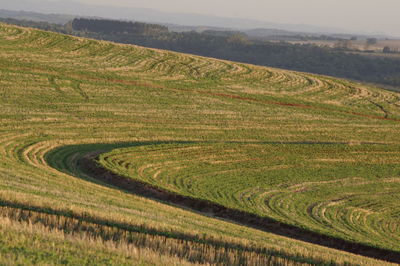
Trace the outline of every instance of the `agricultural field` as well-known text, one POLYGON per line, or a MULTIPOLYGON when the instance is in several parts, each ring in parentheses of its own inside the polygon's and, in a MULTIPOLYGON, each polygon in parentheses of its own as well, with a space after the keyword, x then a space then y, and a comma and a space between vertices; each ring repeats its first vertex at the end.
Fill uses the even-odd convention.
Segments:
POLYGON ((8 265, 16 261, 22 264, 166 264, 177 265, 200 264, 261 265, 382 265, 400 262, 400 209, 399 200, 400 94, 367 85, 329 77, 249 65, 128 45, 92 40, 8 25, 0 24, 0 261, 8 265))
MULTIPOLYGON (((400 58, 400 40, 394 39, 387 40, 378 40, 377 43, 368 45, 366 44, 366 40, 349 40, 346 45, 348 46, 347 48, 352 51, 347 51, 350 53, 377 57, 396 58, 400 58), (388 53, 383 53, 383 48, 387 47, 394 52, 388 53)), ((321 47, 325 47, 334 48, 339 44, 339 41, 319 40, 311 40, 307 41, 289 41, 289 43, 294 44, 303 44, 316 45, 321 47)))
POLYGON ((400 171, 400 145, 367 144, 363 145, 304 143, 285 144, 275 143, 196 143, 194 144, 170 144, 152 145, 118 149, 100 156, 100 162, 108 168, 122 175, 135 177, 156 186, 181 194, 215 202, 228 207, 271 217, 277 220, 334 236, 367 243, 399 251, 400 231, 397 216, 399 212, 400 188, 397 175, 400 171))
MULTIPOLYGON (((354 48, 362 51, 363 50, 372 50, 378 52, 382 52, 383 48, 387 46, 388 47, 394 50, 399 50, 400 48, 400 40, 394 39, 389 39, 385 40, 379 40, 374 44, 366 45, 366 40, 352 40, 350 41, 350 45, 354 48)), ((307 44, 314 44, 319 46, 323 46, 334 47, 335 45, 338 41, 320 40, 311 40, 309 41, 290 41, 290 43, 307 44)))

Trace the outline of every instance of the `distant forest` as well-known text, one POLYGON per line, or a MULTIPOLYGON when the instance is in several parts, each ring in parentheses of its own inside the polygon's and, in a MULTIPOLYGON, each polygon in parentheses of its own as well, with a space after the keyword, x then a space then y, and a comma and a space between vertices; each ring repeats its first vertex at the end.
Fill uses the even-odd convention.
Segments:
POLYGON ((340 49, 336 49, 311 45, 291 44, 283 42, 273 42, 249 40, 246 35, 238 32, 224 32, 208 31, 200 33, 196 32, 170 32, 167 27, 159 25, 135 22, 80 18, 75 19, 64 25, 59 25, 42 22, 23 21, 12 19, 0 19, 2 21, 13 24, 38 28, 67 34, 142 46, 169 50, 253 64, 321 74, 396 87, 400 87, 400 59, 395 58, 375 57, 364 55, 348 53, 340 49))

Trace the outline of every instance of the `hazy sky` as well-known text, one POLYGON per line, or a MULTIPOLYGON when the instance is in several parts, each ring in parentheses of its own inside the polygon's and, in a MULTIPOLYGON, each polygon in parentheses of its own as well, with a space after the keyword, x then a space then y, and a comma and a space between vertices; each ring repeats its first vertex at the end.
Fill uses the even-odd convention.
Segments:
POLYGON ((392 34, 400 35, 400 0, 111 0, 75 0, 83 3, 140 7, 150 8, 164 11, 177 12, 187 12, 232 17, 251 18, 270 22, 285 23, 308 24, 320 26, 327 26, 352 30, 359 30, 391 33, 392 34))

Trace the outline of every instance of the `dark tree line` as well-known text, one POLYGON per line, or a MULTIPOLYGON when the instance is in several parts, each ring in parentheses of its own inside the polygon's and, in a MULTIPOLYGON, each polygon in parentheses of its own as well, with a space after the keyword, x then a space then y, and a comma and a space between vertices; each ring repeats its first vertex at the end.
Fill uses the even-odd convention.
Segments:
POLYGON ((76 18, 71 23, 72 28, 77 31, 85 31, 98 33, 105 34, 118 34, 141 35, 153 35, 160 34, 168 32, 168 28, 164 26, 155 24, 151 24, 136 22, 124 21, 112 20, 96 19, 76 18))

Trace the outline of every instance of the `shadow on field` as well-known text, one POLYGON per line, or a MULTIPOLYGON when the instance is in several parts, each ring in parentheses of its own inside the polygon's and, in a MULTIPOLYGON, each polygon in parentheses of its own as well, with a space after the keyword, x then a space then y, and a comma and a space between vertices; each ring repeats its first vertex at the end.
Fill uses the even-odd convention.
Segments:
MULTIPOLYGON (((230 143, 247 144, 294 144, 317 145, 334 145, 347 144, 349 143, 331 142, 203 142, 181 141, 174 141, 170 142, 141 142, 109 144, 92 144, 65 146, 61 147, 49 152, 46 156, 46 160, 51 167, 68 174, 100 184, 134 194, 152 199, 167 204, 191 210, 204 215, 222 219, 235 223, 243 225, 267 232, 299 240, 364 256, 396 263, 400 263, 400 252, 393 251, 332 237, 290 225, 265 217, 226 207, 213 202, 180 195, 172 192, 167 191, 140 181, 118 175, 102 167, 95 161, 100 154, 108 152, 114 149, 127 147, 168 144, 230 143)), ((360 143, 363 144, 382 144, 380 143, 360 143)))

